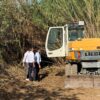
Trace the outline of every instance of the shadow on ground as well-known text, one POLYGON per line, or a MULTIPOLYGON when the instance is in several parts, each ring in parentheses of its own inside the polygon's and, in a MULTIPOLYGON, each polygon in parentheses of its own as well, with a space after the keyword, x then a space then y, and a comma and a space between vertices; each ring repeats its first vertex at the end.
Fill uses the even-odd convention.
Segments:
POLYGON ((56 91, 52 92, 46 90, 46 89, 38 87, 34 86, 36 87, 32 86, 33 87, 29 86, 26 86, 22 88, 21 86, 19 90, 15 88, 10 92, 8 92, 2 89, 0 89, 0 99, 3 100, 58 100, 56 99, 61 100, 79 100, 77 96, 77 94, 69 95, 70 96, 65 96, 60 94, 60 91, 56 91), (21 89, 25 89, 27 91, 25 93, 21 91, 21 89))
MULTIPOLYGON (((32 82, 28 83, 24 82, 14 78, 13 76, 13 79, 5 82, 1 85, 0 86, 0 100, 58 100, 56 99, 61 100, 79 100, 77 96, 78 95, 80 94, 76 94, 68 95, 68 96, 61 94, 66 90, 61 89, 57 89, 52 91, 47 90, 47 89, 42 87, 38 85, 39 86, 34 86, 34 84, 32 82)), ((68 92, 73 90, 68 89, 70 90, 65 91, 68 92)))
MULTIPOLYGON (((41 83, 38 85, 36 85, 32 82, 27 82, 19 77, 19 79, 16 75, 17 75, 19 74, 14 75, 16 74, 13 72, 9 73, 10 72, 7 72, 4 68, 2 71, 2 76, 1 76, 1 72, 0 75, 0 100, 79 100, 78 96, 79 94, 80 93, 75 94, 75 93, 71 95, 67 95, 63 94, 63 92, 67 92, 67 93, 71 91, 73 91, 73 89, 66 89, 68 90, 62 89, 54 89, 50 90, 44 86, 41 85, 41 83), (15 74, 11 74, 13 73, 14 73, 15 74), (1 77, 3 76, 5 77, 1 77)), ((41 79, 45 77, 47 77, 49 76, 45 73, 44 73, 41 79)), ((59 73, 56 74, 58 75, 62 75, 63 72, 59 72, 59 73)), ((16 70, 15 71, 16 73, 16 70)))

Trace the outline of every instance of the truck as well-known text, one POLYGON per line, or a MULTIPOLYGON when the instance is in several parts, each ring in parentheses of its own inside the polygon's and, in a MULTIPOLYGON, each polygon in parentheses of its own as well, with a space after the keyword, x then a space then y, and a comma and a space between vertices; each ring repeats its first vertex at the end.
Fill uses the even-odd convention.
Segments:
POLYGON ((100 38, 93 38, 85 37, 85 26, 84 21, 78 21, 80 22, 75 22, 67 24, 63 26, 49 27, 48 33, 47 34, 45 46, 46 50, 47 57, 64 57, 66 62, 65 70, 66 82, 66 87, 82 87, 80 86, 87 87, 99 87, 100 81, 99 83, 100 67, 100 38))

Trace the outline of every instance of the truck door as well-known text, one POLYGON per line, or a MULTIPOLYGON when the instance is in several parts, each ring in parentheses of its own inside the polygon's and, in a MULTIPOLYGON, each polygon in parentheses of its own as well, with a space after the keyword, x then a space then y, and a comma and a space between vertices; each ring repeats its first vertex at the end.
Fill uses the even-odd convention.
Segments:
POLYGON ((64 27, 50 27, 48 31, 47 38, 46 37, 46 42, 45 46, 47 55, 49 57, 64 57, 65 55, 65 34, 64 27))

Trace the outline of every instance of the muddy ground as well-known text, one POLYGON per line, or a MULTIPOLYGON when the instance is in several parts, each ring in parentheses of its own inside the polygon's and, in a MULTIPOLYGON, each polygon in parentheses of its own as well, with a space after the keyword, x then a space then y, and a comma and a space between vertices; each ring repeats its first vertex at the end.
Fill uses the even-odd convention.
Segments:
POLYGON ((5 69, 3 68, 0 68, 0 100, 100 100, 100 89, 88 88, 89 89, 84 88, 70 89, 65 89, 64 86, 65 77, 64 74, 64 67, 62 66, 57 67, 57 66, 48 67, 48 66, 42 69, 41 68, 40 75, 41 79, 40 82, 29 82, 25 80, 25 75, 23 67, 19 66, 11 66, 5 69))

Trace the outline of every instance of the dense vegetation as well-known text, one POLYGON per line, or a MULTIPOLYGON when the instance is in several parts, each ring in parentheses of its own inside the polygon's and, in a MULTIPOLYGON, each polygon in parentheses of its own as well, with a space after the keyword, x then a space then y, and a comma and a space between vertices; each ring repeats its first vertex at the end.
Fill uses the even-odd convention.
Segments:
POLYGON ((38 46, 42 49, 43 53, 45 53, 44 45, 47 32, 49 26, 55 26, 62 25, 75 21, 84 20, 86 26, 85 29, 86 33, 85 36, 88 37, 100 37, 100 0, 30 0, 33 2, 23 2, 26 0, 1 0, 0 3, 0 58, 6 61, 7 62, 20 62, 21 59, 24 51, 28 44, 31 43, 38 46))

